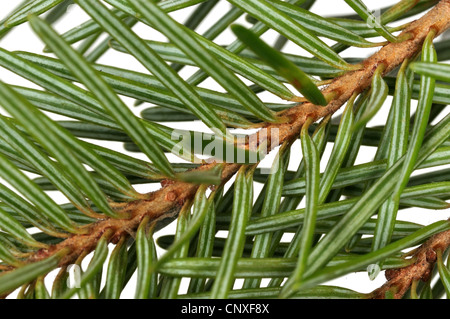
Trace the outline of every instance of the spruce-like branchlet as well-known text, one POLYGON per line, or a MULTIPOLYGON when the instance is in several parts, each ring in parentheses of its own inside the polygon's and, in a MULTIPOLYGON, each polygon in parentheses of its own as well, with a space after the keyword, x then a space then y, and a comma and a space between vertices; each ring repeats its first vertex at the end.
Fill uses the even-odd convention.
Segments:
MULTIPOLYGON (((75 2, 92 17, 91 30, 78 28, 59 36, 31 5, 21 7, 4 20, 2 34, 13 33, 16 25, 28 22, 58 60, 20 52, 0 51, 0 65, 32 81, 47 90, 46 94, 1 83, 0 102, 11 118, 1 116, 0 127, 4 135, 0 157, 4 169, 13 167, 18 173, 1 175, 34 205, 8 198, 7 187, 2 188, 0 271, 0 296, 6 297, 21 286, 20 296, 44 297, 43 288, 37 284, 51 270, 80 263, 89 252, 96 252, 86 274, 95 273, 105 259, 103 244, 118 245, 111 258, 106 287, 97 286, 93 275, 80 290, 72 291, 56 280, 52 298, 90 295, 99 298, 115 298, 138 266, 137 296, 168 298, 178 296, 179 276, 191 277, 188 295, 221 298, 237 296, 250 298, 261 294, 273 297, 342 297, 343 291, 326 285, 327 280, 372 266, 386 270, 387 283, 368 295, 346 290, 344 298, 402 298, 410 290, 425 296, 425 289, 415 291, 419 279, 428 285, 439 253, 444 255, 450 244, 449 222, 423 226, 397 220, 397 212, 405 208, 447 209, 450 185, 448 171, 439 167, 449 163, 450 114, 442 112, 450 94, 450 79, 441 60, 448 60, 448 40, 434 41, 450 27, 450 1, 402 1, 384 13, 376 24, 359 20, 333 20, 336 30, 329 25, 309 29, 303 18, 320 24, 322 18, 307 11, 315 1, 289 1, 291 5, 254 0, 246 2, 229 1, 235 8, 214 23, 217 28, 229 18, 222 28, 230 27, 237 7, 257 19, 248 37, 239 38, 257 52, 258 46, 265 52, 261 61, 233 43, 227 50, 207 41, 214 41, 212 28, 202 38, 195 30, 196 24, 184 27, 166 14, 176 6, 167 0, 157 4, 134 0, 125 8, 114 0, 104 1, 116 7, 124 17, 135 11, 140 15, 124 19, 151 26, 166 35, 176 55, 157 42, 145 42, 102 4, 81 0, 75 2), (266 154, 281 146, 276 169, 270 176, 259 175, 258 162, 227 162, 215 157, 198 165, 184 165, 180 173, 163 152, 174 151, 177 141, 170 137, 171 128, 135 116, 117 95, 127 96, 159 106, 169 122, 173 117, 193 116, 204 122, 231 147, 255 152, 264 146, 266 154), (91 55, 75 52, 73 42, 92 47, 91 38, 101 32, 109 33, 111 46, 137 58, 152 76, 96 64, 91 55), (304 95, 326 99, 329 105, 321 106, 308 102, 288 104, 275 112, 235 75, 239 74, 286 101, 304 100, 288 90, 284 83, 296 83, 300 92, 316 85, 308 76, 329 78, 319 94, 316 87, 304 95), (324 36, 339 42, 334 49, 344 46, 367 46, 366 38, 382 35, 388 40, 376 53, 351 65, 316 36, 324 36), (307 51, 315 52, 316 59, 288 55, 255 40, 261 29, 273 29, 307 51), (313 149, 304 156, 297 172, 287 171, 289 149, 307 123, 311 126, 313 149), (114 140, 131 143, 153 160, 152 164, 83 141, 79 138, 107 139, 107 130, 114 140), (382 128, 371 128, 371 122, 355 126, 356 121, 385 99, 388 94, 394 97, 388 119, 382 128), (362 179, 355 161, 362 145, 377 146, 374 165, 383 165, 385 171, 376 176, 369 167, 362 179), (178 216, 178 228, 174 238, 160 237, 156 242, 169 251, 163 262, 158 264, 154 251, 153 233, 178 216), (433 8, 392 36, 385 24, 431 7, 433 8), (257 127, 261 130, 233 145, 231 134, 220 129, 226 127, 257 127), (327 139, 335 144, 323 174, 308 169, 322 154, 327 139), (195 87, 210 75, 228 92, 228 96, 195 87), (161 182, 161 190, 140 194, 132 187, 137 180, 161 182), (201 68, 187 82, 176 73, 187 63, 201 68), (58 190, 70 201, 65 207, 55 204, 44 190, 58 190), (43 110, 71 117, 79 124, 55 121, 44 115, 43 110), (252 204, 254 179, 266 184, 256 203, 252 204), (259 286, 272 266, 279 271, 266 289, 259 286), (410 100, 418 99, 418 107, 410 128, 403 123, 410 121, 410 100), (333 115, 347 104, 334 139, 330 131, 337 130, 333 115), (229 240, 220 245, 214 230, 229 230, 229 240), (231 290, 236 275, 246 278, 242 290, 231 290), (20 236, 33 226, 42 230, 42 237, 20 236), (435 172, 412 177, 415 168, 433 167, 435 172), (296 232, 290 244, 280 244, 281 234, 296 232), (257 234, 245 230, 256 223, 265 223, 257 234), (42 176, 33 182, 20 172, 28 171, 42 176), (53 138, 40 134, 38 125, 46 125, 53 138), (402 256, 403 249, 423 244, 408 256, 402 256), (284 266, 283 261, 299 259, 295 268, 284 266), (332 263, 338 254, 347 260, 339 266, 332 263), (232 193, 222 193, 236 175, 232 193), (23 150, 36 144, 39 156, 23 150), (93 167, 96 177, 83 169, 83 163, 93 167), (280 59, 269 63, 273 69, 264 66, 264 58, 280 59), (275 19, 264 14, 268 9, 278 12, 275 19), (303 197, 307 201, 306 209, 297 208, 303 197), (320 187, 296 186, 315 181, 320 187), (301 240, 303 232, 311 234, 311 240, 301 240), (71 81, 85 84, 86 90, 78 88, 71 81), (304 35, 316 39, 315 45, 305 40, 304 35), (208 199, 203 184, 213 191, 208 199), (438 124, 430 124, 439 114, 442 118, 438 124), (286 64, 307 72, 285 69, 286 64), (216 276, 208 273, 215 262, 216 276), (208 287, 206 279, 213 277, 215 282, 208 287), (154 288, 159 279, 164 288, 154 288), (71 158, 58 151, 65 148, 71 158), (301 35, 289 33, 296 27, 301 35), (22 181, 37 189, 34 193, 22 181), (433 68, 420 67, 429 63, 433 68)), ((46 0, 45 10, 53 22, 70 2, 46 0)), ((203 20, 216 1, 206 0, 194 12, 203 20)), ((446 289, 434 288, 437 297, 450 290, 444 264, 439 283, 446 289)), ((354 5, 360 1, 347 1, 364 20, 373 14, 354 5)), ((189 148, 183 151, 189 156, 195 152, 189 148)))

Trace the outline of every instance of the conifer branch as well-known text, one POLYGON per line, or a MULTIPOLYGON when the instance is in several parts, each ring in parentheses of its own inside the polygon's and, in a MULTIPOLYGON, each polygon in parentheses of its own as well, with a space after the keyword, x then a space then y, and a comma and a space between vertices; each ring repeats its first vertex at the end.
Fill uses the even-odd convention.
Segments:
MULTIPOLYGON (((435 7, 419 19, 409 24, 398 37, 400 41, 387 44, 374 54, 359 64, 354 69, 330 81, 329 85, 322 89, 323 96, 330 98, 328 105, 324 107, 307 102, 299 104, 278 114, 284 121, 280 123, 266 123, 261 127, 267 132, 277 129, 277 141, 271 139, 272 134, 259 134, 262 130, 249 138, 244 147, 250 150, 257 150, 258 146, 266 144, 268 152, 287 141, 292 141, 298 137, 303 126, 307 121, 314 122, 332 115, 354 96, 369 88, 376 71, 382 65, 382 76, 385 76, 402 64, 406 59, 411 59, 418 55, 427 36, 433 31, 435 38, 450 27, 450 0, 441 0, 435 7)), ((165 226, 166 222, 177 217, 184 204, 193 199, 200 185, 180 181, 164 180, 160 190, 143 195, 141 199, 130 202, 122 203, 110 202, 111 210, 129 217, 125 219, 106 217, 83 227, 80 232, 71 236, 59 243, 29 254, 23 261, 23 265, 42 261, 62 252, 66 252, 59 262, 59 267, 65 267, 76 262, 80 256, 84 256, 95 249, 100 239, 105 238, 112 243, 117 243, 125 238, 134 237, 139 226, 144 219, 153 227, 165 226)), ((450 231, 445 231, 432 237, 415 251, 412 257, 416 262, 404 268, 390 270, 386 272, 387 282, 370 294, 370 298, 384 298, 388 291, 396 298, 401 298, 416 280, 428 280, 436 260, 436 252, 446 250, 450 245, 450 231)), ((221 184, 225 183, 238 172, 242 164, 212 162, 202 165, 192 171, 208 170, 222 165, 221 184)), ((14 266, 0 266, 3 274, 15 270, 14 266)))
MULTIPOLYGON (((400 42, 387 44, 376 53, 361 63, 358 70, 348 72, 332 81, 323 91, 324 96, 334 96, 326 107, 317 106, 310 103, 299 104, 281 113, 289 121, 279 124, 265 124, 266 130, 279 129, 279 138, 277 146, 270 139, 270 134, 255 139, 256 145, 246 144, 247 148, 254 149, 262 143, 267 142, 270 150, 288 140, 296 139, 302 126, 309 117, 315 121, 334 113, 349 100, 352 95, 360 92, 369 87, 375 71, 381 63, 384 67, 384 76, 400 65, 405 59, 409 59, 418 54, 424 41, 430 30, 435 30, 437 36, 450 27, 450 0, 442 0, 431 10, 425 15, 408 26, 399 37, 406 40, 400 42)), ((69 248, 71 252, 61 259, 60 266, 65 266, 74 262, 81 254, 94 249, 98 241, 107 230, 111 230, 110 242, 117 243, 121 237, 133 235, 141 221, 147 216, 152 223, 157 223, 167 218, 172 218, 176 216, 185 202, 195 195, 198 185, 177 181, 166 181, 161 189, 155 192, 147 194, 146 199, 139 200, 128 203, 111 203, 112 208, 116 211, 130 213, 131 219, 119 219, 107 218, 86 226, 84 234, 74 235, 60 243, 38 251, 27 259, 27 263, 37 262, 46 258, 65 248, 69 248)), ((386 284, 374 293, 374 297, 383 295, 385 291, 394 286, 399 288, 395 295, 401 296, 409 285, 412 278, 423 277, 433 262, 428 262, 417 267, 417 263, 405 269, 395 272, 390 270, 389 280, 386 284)), ((450 231, 435 236, 416 253, 417 260, 422 260, 438 247, 448 247, 450 239, 450 231)), ((224 183, 238 171, 241 165, 237 164, 225 164, 222 173, 222 183, 224 183)), ((212 163, 201 166, 195 170, 205 170, 221 164, 212 163)))
POLYGON ((385 274, 387 282, 370 294, 370 298, 375 299, 384 299, 390 293, 393 298, 398 299, 402 298, 414 282, 420 280, 427 283, 431 278, 432 271, 437 260, 437 252, 444 252, 450 245, 450 231, 444 231, 433 236, 413 252, 411 259, 415 262, 405 268, 387 270, 385 274))

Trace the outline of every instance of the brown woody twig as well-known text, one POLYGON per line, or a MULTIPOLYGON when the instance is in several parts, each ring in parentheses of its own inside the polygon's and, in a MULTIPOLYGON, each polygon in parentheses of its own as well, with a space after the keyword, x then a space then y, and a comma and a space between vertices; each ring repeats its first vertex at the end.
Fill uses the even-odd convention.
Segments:
POLYGON ((376 299, 384 299, 389 292, 394 298, 401 299, 411 286, 414 281, 418 281, 420 280, 425 282, 429 281, 434 266, 437 260, 437 252, 439 251, 444 252, 450 245, 450 230, 436 234, 433 236, 416 250, 412 256, 414 263, 406 267, 398 269, 390 269, 385 272, 387 282, 382 286, 371 293, 369 298, 376 299))
MULTIPOLYGON (((409 59, 417 55, 420 51, 423 43, 430 30, 434 30, 437 36, 450 27, 450 0, 441 0, 436 6, 421 18, 408 26, 400 36, 407 39, 401 43, 389 43, 363 62, 360 69, 349 72, 333 80, 330 85, 323 90, 324 95, 331 94, 335 97, 326 107, 317 106, 310 103, 302 103, 279 114, 288 118, 287 122, 280 124, 266 124, 265 128, 269 131, 274 128, 279 130, 278 145, 270 140, 270 135, 255 139, 258 145, 266 141, 270 150, 288 140, 297 137, 306 119, 311 118, 315 121, 332 114, 348 101, 353 94, 361 92, 370 86, 373 75, 378 66, 382 64, 385 68, 383 75, 387 74, 400 65, 405 59, 409 59)), ((67 266, 77 260, 80 255, 94 250, 98 241, 107 230, 112 233, 110 241, 114 243, 118 242, 122 236, 126 236, 135 231, 142 220, 147 216, 152 223, 176 216, 185 202, 193 197, 198 189, 198 185, 177 181, 165 183, 160 190, 147 194, 147 199, 126 203, 112 203, 112 207, 118 211, 130 213, 131 219, 116 219, 106 218, 84 227, 87 231, 82 234, 73 235, 60 243, 40 250, 28 258, 27 263, 40 261, 63 249, 70 248, 70 253, 60 260, 60 267, 67 266)), ((411 282, 410 278, 422 278, 431 263, 427 261, 423 266, 417 266, 395 272, 391 271, 389 280, 387 284, 374 293, 374 297, 382 296, 384 291, 394 286, 398 287, 398 297, 411 282)), ((450 240, 450 231, 434 236, 432 244, 424 246, 417 254, 418 260, 426 260, 425 256, 433 251, 435 245, 446 243, 450 240)), ((237 164, 225 164, 222 173, 222 183, 226 181, 235 174, 241 165, 237 164)), ((208 170, 218 164, 201 165, 197 170, 208 170)), ((246 144, 247 148, 254 149, 257 145, 246 144)))

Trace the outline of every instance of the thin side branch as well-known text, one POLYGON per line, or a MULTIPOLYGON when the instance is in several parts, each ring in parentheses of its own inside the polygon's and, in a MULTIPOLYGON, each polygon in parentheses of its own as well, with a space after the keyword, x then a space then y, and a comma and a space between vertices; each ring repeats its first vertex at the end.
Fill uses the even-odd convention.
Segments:
POLYGON ((389 292, 396 299, 401 299, 411 286, 413 282, 421 280, 425 282, 429 280, 433 269, 437 260, 437 252, 439 251, 444 252, 450 245, 450 230, 439 233, 433 236, 415 251, 412 257, 415 262, 412 264, 404 268, 387 270, 385 274, 387 281, 385 284, 371 293, 371 299, 384 299, 389 292))
MULTIPOLYGON (((311 118, 316 121, 336 112, 355 93, 359 93, 370 86, 374 72, 381 63, 385 66, 384 76, 397 67, 406 59, 413 57, 420 53, 422 45, 430 30, 435 30, 437 36, 450 27, 450 0, 441 0, 436 6, 420 19, 410 24, 401 36, 408 39, 400 43, 391 43, 385 46, 362 63, 359 70, 349 72, 338 78, 334 79, 330 85, 323 90, 323 94, 333 94, 334 98, 326 108, 308 103, 300 104, 280 114, 290 119, 287 123, 277 124, 266 124, 265 128, 269 131, 273 129, 279 129, 279 137, 276 143, 270 140, 270 133, 256 139, 258 145, 267 141, 268 149, 272 149, 286 141, 297 137, 306 119, 311 118)), ((144 217, 149 217, 150 222, 155 223, 167 218, 172 218, 176 216, 185 202, 193 197, 198 189, 198 185, 175 181, 176 182, 165 183, 161 189, 148 195, 148 199, 125 203, 113 203, 112 207, 119 211, 130 213, 132 217, 128 220, 107 218, 87 226, 85 234, 72 236, 62 242, 47 249, 42 249, 30 257, 26 262, 35 262, 44 259, 65 248, 70 248, 71 252, 62 259, 60 263, 61 267, 71 264, 83 253, 94 250, 98 241, 106 230, 112 231, 111 242, 118 242, 122 236, 133 234, 144 217)), ((222 182, 224 183, 238 171, 240 164, 225 164, 222 173, 222 182)), ((213 168, 215 163, 204 165, 196 170, 203 170, 213 168)), ((450 239, 450 231, 439 236, 450 239)), ((255 149, 257 145, 246 144, 248 148, 255 149)))

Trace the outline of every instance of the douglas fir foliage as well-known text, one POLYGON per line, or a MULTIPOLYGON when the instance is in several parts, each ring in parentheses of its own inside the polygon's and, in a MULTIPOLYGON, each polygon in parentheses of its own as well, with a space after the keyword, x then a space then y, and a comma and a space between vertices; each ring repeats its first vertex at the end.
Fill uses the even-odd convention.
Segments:
POLYGON ((449 268, 450 224, 448 216, 427 224, 399 217, 435 214, 449 208, 450 190, 450 64, 450 39, 444 33, 450 26, 450 0, 391 0, 391 5, 372 12, 374 2, 353 0, 15 0, 17 8, 7 14, 2 3, 1 38, 11 37, 26 23, 43 45, 34 52, 9 50, 0 42, 0 110, 0 298, 120 298, 131 284, 136 298, 450 298, 450 272, 449 268), (386 277, 377 289, 360 291, 329 284, 331 280, 360 271, 371 279, 386 277), (84 12, 87 20, 72 29, 60 31, 54 23, 84 12), (351 13, 345 16, 327 16, 313 9, 322 1, 351 13), (9 81, 12 73, 33 83, 22 87, 9 81), (119 57, 114 65, 101 62, 111 53, 119 57), (126 64, 131 58, 143 69, 133 72, 126 64), (73 271, 77 276, 76 284, 66 284, 73 271), (190 15, 181 22, 177 10, 190 15), (162 232, 170 224, 174 232, 162 232))

